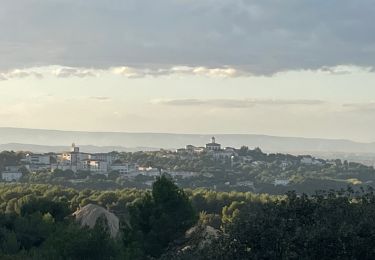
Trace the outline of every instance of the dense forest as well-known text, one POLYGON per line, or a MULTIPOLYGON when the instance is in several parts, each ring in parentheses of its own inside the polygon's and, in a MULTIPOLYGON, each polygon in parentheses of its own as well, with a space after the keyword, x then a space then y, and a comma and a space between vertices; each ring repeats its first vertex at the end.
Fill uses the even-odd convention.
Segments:
POLYGON ((216 192, 204 189, 188 190, 180 189, 172 180, 165 176, 160 176, 154 183, 151 190, 124 189, 111 191, 79 190, 50 185, 18 184, 1 184, 0 189, 0 243, 0 259, 247 259, 373 259, 375 255, 375 222, 373 216, 375 212, 375 195, 372 189, 355 191, 350 189, 338 191, 318 192, 313 195, 298 195, 292 192, 279 196, 246 192, 216 192), (72 215, 75 210, 89 204, 98 205, 114 213, 120 220, 120 230, 116 237, 111 236, 105 219, 100 219, 93 228, 79 225, 72 215))

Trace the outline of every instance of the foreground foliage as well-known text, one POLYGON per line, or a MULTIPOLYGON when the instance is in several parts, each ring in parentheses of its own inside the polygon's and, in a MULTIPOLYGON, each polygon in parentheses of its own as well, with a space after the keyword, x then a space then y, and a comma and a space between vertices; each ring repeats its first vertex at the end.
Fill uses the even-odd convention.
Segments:
POLYGON ((351 190, 344 192, 320 192, 310 197, 304 195, 298 196, 294 193, 289 193, 285 199, 268 203, 252 203, 239 205, 236 217, 224 225, 225 234, 208 246, 197 251, 196 247, 194 251, 174 256, 178 259, 187 259, 192 256, 198 259, 375 259, 375 222, 373 217, 375 213, 375 194, 371 191, 364 193, 355 193, 351 190))
POLYGON ((0 259, 7 259, 375 259, 375 196, 373 190, 316 192, 313 196, 301 195, 291 192, 283 196, 237 192, 216 192, 202 189, 196 190, 181 190, 168 177, 162 176, 157 179, 151 191, 128 189, 112 191, 76 190, 47 185, 24 185, 8 184, 0 185, 0 259), (80 227, 70 215, 79 207, 90 203, 97 204, 115 213, 120 219, 120 236, 114 239, 110 237, 105 220, 98 221, 96 226, 92 229, 80 227))
POLYGON ((163 252, 170 242, 182 235, 190 227, 196 222, 196 215, 187 195, 170 180, 163 176, 156 180, 153 186, 152 192, 139 193, 135 190, 126 192, 111 193, 90 191, 79 192, 69 189, 40 185, 26 185, 22 186, 4 185, 1 190, 1 205, 3 210, 0 216, 0 258, 23 259, 141 259, 151 256, 157 257, 163 252), (99 221, 93 229, 78 226, 71 216, 75 206, 87 204, 92 202, 96 202, 105 206, 113 206, 112 208, 122 220, 122 234, 116 239, 111 239, 105 220, 99 221))

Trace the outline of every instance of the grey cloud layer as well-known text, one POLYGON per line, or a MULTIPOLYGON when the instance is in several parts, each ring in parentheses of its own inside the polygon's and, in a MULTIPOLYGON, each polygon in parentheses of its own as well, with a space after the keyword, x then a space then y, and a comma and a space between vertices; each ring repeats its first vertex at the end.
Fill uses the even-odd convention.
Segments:
MULTIPOLYGON (((312 69, 343 64, 350 64, 368 67, 375 67, 375 29, 373 22, 375 7, 373 0, 308 0, 304 1, 296 0, 163 0, 157 1, 135 0, 48 0, 3 0, 0 12, 0 70, 51 65, 61 65, 73 67, 86 67, 99 69, 122 66, 130 66, 142 68, 168 68, 182 65, 196 67, 218 68, 226 66, 256 74, 267 74, 287 70, 312 69)), ((67 71, 59 76, 70 75, 74 71, 67 71)))
POLYGON ((252 107, 258 105, 276 106, 285 105, 321 105, 327 103, 321 100, 311 100, 295 99, 291 100, 275 99, 206 99, 208 100, 202 99, 173 99, 171 100, 153 100, 152 103, 156 104, 160 104, 174 106, 206 106, 228 108, 247 108, 252 107))

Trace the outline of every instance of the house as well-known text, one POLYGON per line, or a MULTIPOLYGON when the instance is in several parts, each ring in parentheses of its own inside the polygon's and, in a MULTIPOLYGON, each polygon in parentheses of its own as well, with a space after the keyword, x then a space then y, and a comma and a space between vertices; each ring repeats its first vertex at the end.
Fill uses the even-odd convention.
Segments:
POLYGON ((100 161, 104 161, 108 163, 109 164, 111 164, 118 159, 118 156, 116 154, 110 153, 94 153, 89 155, 89 159, 100 161))
POLYGON ((285 171, 291 164, 289 161, 282 161, 280 164, 280 168, 285 171))
POLYGON ((309 156, 304 156, 306 157, 302 157, 300 161, 301 164, 310 165, 323 165, 323 162, 314 158, 309 156))
POLYGON ((22 161, 28 164, 33 165, 50 165, 51 161, 51 155, 47 154, 27 154, 25 158, 22 161))
POLYGON ((194 150, 196 147, 192 145, 186 145, 186 148, 185 149, 189 151, 194 151, 194 150))
POLYGON ((127 174, 131 172, 135 171, 136 166, 135 165, 131 165, 127 163, 115 163, 110 166, 110 169, 113 171, 117 171, 121 174, 127 174))
POLYGON ((287 179, 275 179, 274 184, 274 186, 286 186, 288 185, 290 181, 287 179))
POLYGON ((2 180, 9 182, 14 181, 19 181, 19 180, 22 176, 22 172, 18 171, 5 171, 1 173, 2 180))
POLYGON ((21 162, 25 164, 26 167, 32 171, 49 170, 51 169, 51 157, 55 157, 54 156, 53 154, 26 154, 26 157, 21 160, 21 162))
POLYGON ((82 170, 87 171, 89 171, 93 173, 107 173, 108 171, 108 164, 106 161, 94 160, 90 159, 86 159, 81 162, 82 164, 82 170))
POLYGON ((194 172, 182 172, 170 171, 167 173, 173 177, 173 178, 180 177, 183 179, 185 179, 193 177, 198 175, 198 173, 194 172))
POLYGON ((18 172, 22 166, 5 166, 5 171, 12 172, 18 172))
POLYGON ((237 186, 248 187, 254 187, 254 182, 250 181, 238 181, 237 184, 237 186))
POLYGON ((203 147, 195 147, 194 149, 194 153, 201 154, 199 153, 203 153, 206 149, 203 147))
POLYGON ((229 151, 223 150, 225 151, 211 151, 213 158, 218 159, 216 160, 221 160, 230 159, 238 154, 234 153, 236 152, 229 151))
POLYGON ((162 169, 160 172, 159 169, 152 167, 138 167, 137 172, 137 174, 139 174, 147 176, 160 176, 162 169))
POLYGON ((262 161, 253 161, 252 160, 251 165, 256 167, 259 166, 265 165, 266 163, 262 161))
MULTIPOLYGON (((197 147, 193 145, 186 145, 185 149, 180 151, 181 152, 183 151, 188 153, 190 154, 197 153, 201 153, 205 151, 207 149, 204 147, 197 147)), ((177 152, 179 152, 178 150, 177 152)))

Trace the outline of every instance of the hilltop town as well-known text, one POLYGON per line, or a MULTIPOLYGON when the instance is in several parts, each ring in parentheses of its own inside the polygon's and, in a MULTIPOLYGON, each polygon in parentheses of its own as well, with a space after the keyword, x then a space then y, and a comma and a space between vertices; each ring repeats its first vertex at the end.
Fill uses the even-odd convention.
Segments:
POLYGON ((203 146, 187 145, 174 151, 168 150, 128 153, 114 151, 109 153, 86 153, 73 143, 70 151, 59 153, 36 154, 23 152, 2 152, 3 158, 1 178, 4 182, 24 182, 61 184, 80 188, 89 187, 115 188, 126 187, 149 188, 157 176, 164 174, 170 175, 181 186, 187 188, 195 188, 199 187, 226 190, 233 190, 276 193, 289 189, 308 191, 324 186, 335 188, 344 187, 348 185, 372 185, 374 168, 357 163, 338 160, 325 160, 316 158, 309 155, 269 154, 264 153, 258 148, 250 149, 245 146, 239 148, 222 147, 213 136, 209 142, 203 146))

